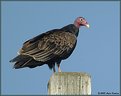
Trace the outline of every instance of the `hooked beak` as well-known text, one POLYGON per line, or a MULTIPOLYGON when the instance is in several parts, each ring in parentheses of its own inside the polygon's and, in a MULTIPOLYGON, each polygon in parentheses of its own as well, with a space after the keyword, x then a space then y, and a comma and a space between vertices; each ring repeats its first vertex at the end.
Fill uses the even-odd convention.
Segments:
POLYGON ((84 25, 88 28, 91 26, 88 24, 84 25))

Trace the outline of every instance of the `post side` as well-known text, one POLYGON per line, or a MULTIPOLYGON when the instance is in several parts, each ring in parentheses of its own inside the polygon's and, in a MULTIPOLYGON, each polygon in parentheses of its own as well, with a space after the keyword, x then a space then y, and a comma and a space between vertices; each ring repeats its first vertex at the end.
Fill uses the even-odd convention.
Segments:
POLYGON ((90 75, 86 74, 88 73, 76 72, 58 72, 60 73, 55 73, 51 76, 49 81, 48 84, 48 95, 91 95, 91 79, 90 75))

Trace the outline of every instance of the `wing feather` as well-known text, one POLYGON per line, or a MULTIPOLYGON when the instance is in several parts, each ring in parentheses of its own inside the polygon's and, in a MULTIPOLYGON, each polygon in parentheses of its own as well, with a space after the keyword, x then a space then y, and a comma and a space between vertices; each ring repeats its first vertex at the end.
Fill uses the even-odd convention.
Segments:
POLYGON ((31 56, 32 57, 37 61, 40 61, 45 62, 49 60, 52 60, 54 58, 59 58, 64 56, 68 54, 70 50, 71 52, 72 48, 72 46, 73 48, 76 42, 76 36, 68 32, 60 31, 56 30, 58 31, 52 33, 51 31, 50 34, 46 34, 43 36, 39 36, 42 38, 36 39, 36 40, 32 42, 28 40, 28 41, 24 43, 23 47, 20 51, 20 54, 27 55, 31 56))

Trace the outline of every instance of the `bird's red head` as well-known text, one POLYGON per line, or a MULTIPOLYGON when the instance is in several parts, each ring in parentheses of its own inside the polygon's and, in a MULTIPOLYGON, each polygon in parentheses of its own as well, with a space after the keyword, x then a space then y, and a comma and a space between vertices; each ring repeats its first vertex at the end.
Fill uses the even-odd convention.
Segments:
POLYGON ((81 26, 85 26, 89 28, 89 25, 85 19, 86 18, 80 17, 79 17, 74 21, 74 25, 79 28, 81 26))

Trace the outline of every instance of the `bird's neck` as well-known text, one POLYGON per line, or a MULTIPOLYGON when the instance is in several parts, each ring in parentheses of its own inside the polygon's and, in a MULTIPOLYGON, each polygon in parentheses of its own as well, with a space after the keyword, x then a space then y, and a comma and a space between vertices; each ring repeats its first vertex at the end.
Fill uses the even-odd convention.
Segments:
POLYGON ((78 28, 80 28, 80 24, 76 21, 74 21, 74 25, 78 28))
POLYGON ((77 27, 73 24, 70 24, 66 26, 61 29, 62 30, 66 32, 69 32, 75 34, 77 36, 78 36, 79 28, 77 27))

